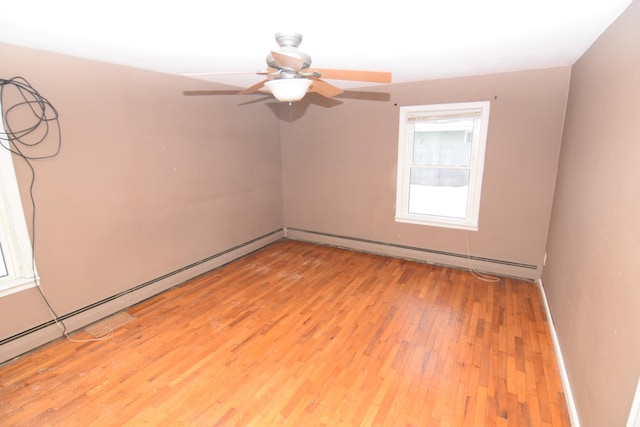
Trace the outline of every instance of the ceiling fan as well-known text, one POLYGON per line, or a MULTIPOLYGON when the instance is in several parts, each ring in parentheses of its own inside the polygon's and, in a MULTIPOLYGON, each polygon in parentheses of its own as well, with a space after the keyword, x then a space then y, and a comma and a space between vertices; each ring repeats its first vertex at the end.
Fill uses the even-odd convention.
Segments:
MULTIPOLYGON (((277 33, 275 37, 280 49, 271 51, 266 58, 268 69, 263 72, 256 72, 256 74, 265 76, 265 79, 239 92, 239 94, 251 94, 266 88, 280 101, 289 103, 302 99, 307 92, 314 92, 326 97, 333 97, 344 92, 341 88, 327 82, 321 78, 332 79, 358 81, 377 83, 391 83, 391 73, 378 71, 343 70, 322 68, 310 68, 311 60, 309 54, 297 49, 302 40, 302 35, 295 33, 277 33)), ((198 76, 220 74, 226 73, 199 73, 195 74, 187 74, 187 76, 198 76)))

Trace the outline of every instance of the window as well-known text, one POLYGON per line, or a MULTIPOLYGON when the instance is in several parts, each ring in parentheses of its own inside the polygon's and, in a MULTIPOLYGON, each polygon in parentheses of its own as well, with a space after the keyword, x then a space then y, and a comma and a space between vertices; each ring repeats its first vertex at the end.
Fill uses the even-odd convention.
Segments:
MULTIPOLYGON (((35 286, 34 279, 31 245, 14 170, 11 152, 0 146, 0 297, 35 286)), ((0 116, 0 132, 4 133, 3 123, 0 116)))
POLYGON ((396 221, 427 225, 474 230, 478 229, 480 199, 490 102, 478 102, 400 107, 400 115, 396 207, 396 221))

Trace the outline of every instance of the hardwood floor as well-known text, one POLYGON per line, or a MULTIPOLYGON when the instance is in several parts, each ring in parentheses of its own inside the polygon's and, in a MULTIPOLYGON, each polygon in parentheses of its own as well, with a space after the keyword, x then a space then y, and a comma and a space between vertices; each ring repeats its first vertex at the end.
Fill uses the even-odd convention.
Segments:
MULTIPOLYGON (((115 330, 109 340, 83 343, 60 340, 0 367, 0 426, 129 426, 152 425, 181 426, 245 425, 338 426, 463 426, 569 426, 569 422, 548 325, 536 284, 505 278, 488 284, 464 271, 287 240, 282 241, 126 310, 135 319, 115 330)), ((78 331, 72 338, 91 338, 85 331, 78 331)))

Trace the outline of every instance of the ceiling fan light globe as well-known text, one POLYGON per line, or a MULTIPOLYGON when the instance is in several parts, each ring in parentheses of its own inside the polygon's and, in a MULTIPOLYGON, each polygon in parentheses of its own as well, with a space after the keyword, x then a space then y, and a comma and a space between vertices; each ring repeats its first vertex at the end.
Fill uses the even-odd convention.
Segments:
POLYGON ((289 78, 285 79, 275 79, 265 82, 265 86, 270 90, 273 95, 278 101, 285 102, 290 102, 297 101, 303 98, 312 83, 312 79, 302 78, 289 78))

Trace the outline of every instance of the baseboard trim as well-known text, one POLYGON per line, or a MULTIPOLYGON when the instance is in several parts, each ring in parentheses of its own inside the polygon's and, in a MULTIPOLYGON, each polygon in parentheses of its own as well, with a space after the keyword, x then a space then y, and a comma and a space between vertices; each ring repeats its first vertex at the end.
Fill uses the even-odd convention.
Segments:
POLYGON ((535 265, 471 256, 467 254, 460 254, 391 243, 351 237, 286 227, 285 232, 285 237, 294 240, 298 240, 334 246, 394 257, 409 259, 427 263, 454 267, 464 269, 469 269, 470 265, 479 272, 529 280, 535 280, 540 278, 540 269, 535 265))
POLYGON ((559 341, 546 295, 542 281, 542 278, 535 281, 539 287, 550 329, 561 378, 569 416, 572 427, 580 427, 580 423, 578 414, 571 388, 565 363, 563 357, 559 341))
MULTIPOLYGON (((279 229, 242 243, 171 272, 99 301, 59 317, 70 332, 74 331, 122 310, 194 278, 258 250, 284 237, 284 229, 279 229)), ((53 319, 44 323, 6 338, 0 340, 0 364, 5 362, 61 337, 61 330, 53 319)))

